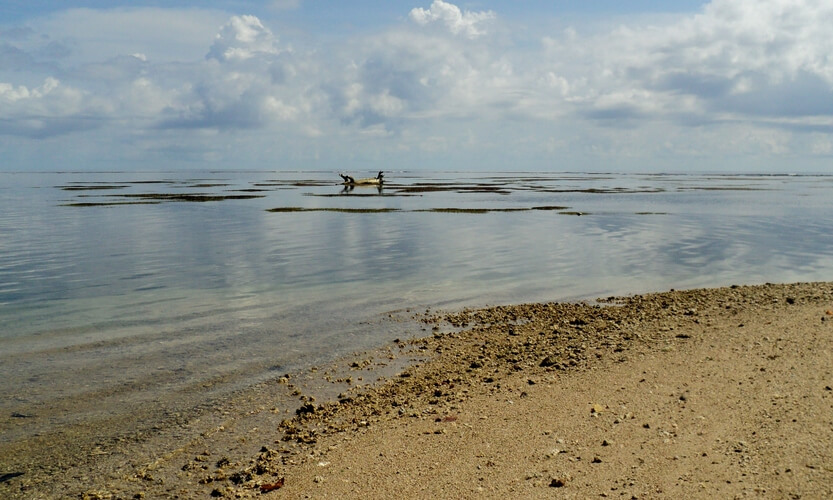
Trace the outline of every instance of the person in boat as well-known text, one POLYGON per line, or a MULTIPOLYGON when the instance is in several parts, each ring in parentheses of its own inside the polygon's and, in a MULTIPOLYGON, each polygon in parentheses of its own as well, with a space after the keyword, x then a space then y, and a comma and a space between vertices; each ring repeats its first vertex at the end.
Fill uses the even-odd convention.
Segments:
POLYGON ((379 172, 375 178, 364 178, 356 180, 352 176, 341 174, 338 176, 342 177, 344 185, 356 186, 357 185, 374 185, 381 186, 384 181, 383 176, 384 178, 383 172, 379 170, 379 172))

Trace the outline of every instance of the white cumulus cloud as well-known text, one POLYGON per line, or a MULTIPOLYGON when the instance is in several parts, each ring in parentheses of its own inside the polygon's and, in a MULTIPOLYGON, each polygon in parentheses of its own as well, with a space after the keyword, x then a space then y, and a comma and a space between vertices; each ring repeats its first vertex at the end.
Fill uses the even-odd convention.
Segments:
POLYGON ((280 52, 277 46, 277 40, 269 29, 264 27, 257 17, 249 15, 233 16, 226 24, 221 27, 220 31, 216 36, 213 44, 210 49, 207 57, 222 61, 245 60, 262 55, 274 55, 280 52))
POLYGON ((36 137, 45 137, 65 132, 70 129, 87 129, 99 126, 98 121, 103 110, 99 103, 94 100, 87 99, 84 93, 78 89, 62 85, 59 80, 49 77, 38 87, 17 86, 7 83, 0 83, 0 119, 0 134, 36 137))
MULTIPOLYGON (((484 151, 514 151, 545 166, 555 150, 564 159, 631 161, 639 166, 657 156, 702 160, 710 155, 830 156, 833 113, 833 3, 817 0, 714 0, 695 13, 629 18, 536 31, 489 11, 469 11, 440 0, 427 6, 404 10, 408 21, 344 35, 279 31, 281 20, 213 11, 165 9, 74 9, 29 22, 26 28, 4 27, 0 41, 0 135, 39 139, 72 134, 85 138, 88 130, 98 127, 97 147, 105 130, 118 149, 119 137, 143 137, 139 147, 156 148, 165 142, 194 150, 193 157, 223 158, 224 146, 245 136, 256 153, 258 133, 264 135, 263 151, 280 146, 303 158, 306 146, 317 157, 363 154, 356 144, 365 144, 378 158, 404 151, 441 156, 443 152, 498 161, 484 151), (164 18, 161 31, 152 29, 154 20, 164 18)), ((271 3, 307 8, 308 2, 271 3)))
POLYGON ((795 129, 794 117, 833 117, 833 60, 829 56, 833 48, 833 4, 816 0, 775 0, 763 2, 751 0, 714 0, 699 13, 660 24, 651 23, 622 25, 609 31, 583 36, 570 29, 561 36, 544 37, 541 72, 558 83, 557 87, 583 117, 632 126, 634 117, 644 120, 667 120, 696 125, 744 120, 767 127, 778 126, 795 129))
POLYGON ((496 17, 492 11, 471 12, 462 10, 456 5, 439 0, 434 0, 429 9, 417 8, 412 9, 409 15, 412 20, 422 26, 438 23, 443 24, 453 35, 461 34, 469 38, 476 38, 485 34, 485 24, 496 17))

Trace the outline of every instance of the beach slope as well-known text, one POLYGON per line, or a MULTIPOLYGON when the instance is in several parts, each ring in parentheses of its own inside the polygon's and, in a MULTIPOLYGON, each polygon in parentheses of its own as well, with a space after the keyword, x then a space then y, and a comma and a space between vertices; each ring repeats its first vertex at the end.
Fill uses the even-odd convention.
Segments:
POLYGON ((558 498, 833 498, 833 282, 742 286, 606 298, 596 303, 525 304, 416 316, 428 337, 398 341, 374 354, 347 360, 341 374, 329 367, 283 377, 215 412, 223 420, 206 431, 210 418, 202 418, 200 433, 183 426, 156 448, 145 442, 121 445, 121 453, 103 454, 74 474, 42 481, 35 474, 7 475, 0 490, 8 498, 48 498, 63 493, 86 498, 558 498), (279 394, 289 394, 296 402, 296 411, 276 402, 279 394), (338 387, 330 398, 307 391, 311 387, 338 387))
MULTIPOLYGON (((832 498, 833 490, 833 288, 830 284, 803 284, 673 292, 612 300, 605 306, 554 304, 515 306, 464 312, 446 319, 465 328, 461 333, 439 334, 422 344, 437 357, 344 411, 357 423, 353 430, 319 438, 303 459, 280 464, 284 485, 277 496, 299 498, 533 498, 537 497, 716 498, 755 496, 783 498, 832 498)), ((308 416, 313 427, 339 416, 308 416)))

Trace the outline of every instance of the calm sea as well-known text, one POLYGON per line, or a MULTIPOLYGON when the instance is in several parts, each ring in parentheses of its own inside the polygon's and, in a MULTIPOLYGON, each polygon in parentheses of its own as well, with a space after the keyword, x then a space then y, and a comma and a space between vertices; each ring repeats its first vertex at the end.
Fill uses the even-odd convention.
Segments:
POLYGON ((197 405, 270 377, 327 361, 339 355, 422 333, 413 325, 389 319, 392 313, 531 301, 570 300, 675 288, 833 279, 833 175, 668 175, 551 173, 389 172, 383 189, 368 187, 344 188, 335 172, 189 172, 0 174, 0 394, 0 436, 5 440, 153 405, 160 412, 197 405), (48 416, 18 426, 8 416, 48 416))

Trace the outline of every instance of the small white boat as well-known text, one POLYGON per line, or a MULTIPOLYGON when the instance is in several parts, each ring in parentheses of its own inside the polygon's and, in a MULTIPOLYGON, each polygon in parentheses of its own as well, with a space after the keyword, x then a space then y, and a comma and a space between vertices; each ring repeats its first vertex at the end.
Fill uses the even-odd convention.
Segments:
POLYGON ((351 186, 360 186, 364 185, 369 186, 381 186, 384 181, 384 175, 382 171, 379 171, 378 175, 373 178, 369 178, 355 179, 351 176, 342 174, 339 174, 342 178, 344 182, 341 184, 351 186))

